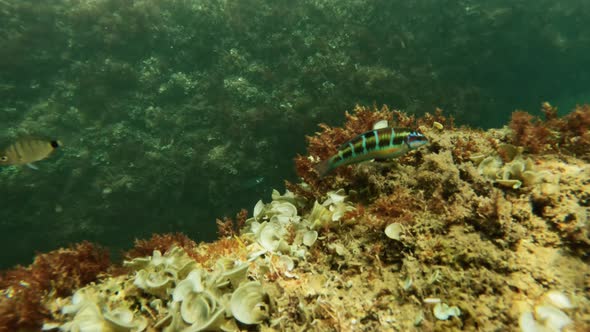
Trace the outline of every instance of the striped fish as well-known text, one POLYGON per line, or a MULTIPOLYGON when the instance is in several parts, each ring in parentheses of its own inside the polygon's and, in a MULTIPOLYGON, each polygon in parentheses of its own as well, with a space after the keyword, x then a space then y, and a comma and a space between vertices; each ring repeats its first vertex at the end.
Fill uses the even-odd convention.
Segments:
POLYGON ((42 160, 50 156, 57 148, 61 146, 60 142, 56 140, 52 140, 30 137, 24 137, 15 142, 2 151, 0 151, 0 165, 22 165, 26 164, 32 168, 36 168, 31 164, 37 161, 42 160))
POLYGON ((314 167, 321 177, 323 177, 334 169, 341 166, 353 164, 374 159, 381 160, 399 157, 407 152, 418 148, 428 143, 427 139, 423 134, 418 131, 407 128, 385 127, 365 132, 340 146, 337 153, 328 159, 321 162, 314 167))

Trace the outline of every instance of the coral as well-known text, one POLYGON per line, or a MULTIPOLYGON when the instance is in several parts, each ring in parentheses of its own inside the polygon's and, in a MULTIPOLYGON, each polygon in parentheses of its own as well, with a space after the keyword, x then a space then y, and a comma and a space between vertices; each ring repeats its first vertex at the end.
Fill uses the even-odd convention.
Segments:
POLYGON ((107 251, 88 242, 83 242, 66 249, 60 249, 44 254, 37 255, 31 265, 27 267, 18 267, 3 274, 0 279, 0 289, 3 295, 0 300, 0 330, 15 331, 19 329, 35 329, 40 327, 43 319, 50 314, 44 306, 44 299, 49 293, 53 296, 67 296, 74 290, 96 280, 99 274, 105 272, 110 265, 109 255, 107 251))

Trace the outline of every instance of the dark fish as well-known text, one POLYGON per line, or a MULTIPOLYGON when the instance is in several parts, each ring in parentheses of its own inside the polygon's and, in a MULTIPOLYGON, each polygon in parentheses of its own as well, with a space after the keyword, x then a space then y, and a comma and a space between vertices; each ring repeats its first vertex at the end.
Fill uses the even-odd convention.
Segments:
POLYGON ((337 153, 326 160, 319 163, 315 168, 321 178, 338 167, 375 159, 380 160, 399 157, 407 152, 418 148, 428 143, 427 139, 421 132, 407 128, 385 127, 368 131, 356 137, 340 146, 337 153))
POLYGON ((48 140, 44 139, 27 137, 28 138, 22 138, 13 143, 0 153, 0 165, 21 165, 25 164, 29 165, 37 161, 43 160, 51 155, 57 148, 61 146, 60 142, 56 140, 48 140))

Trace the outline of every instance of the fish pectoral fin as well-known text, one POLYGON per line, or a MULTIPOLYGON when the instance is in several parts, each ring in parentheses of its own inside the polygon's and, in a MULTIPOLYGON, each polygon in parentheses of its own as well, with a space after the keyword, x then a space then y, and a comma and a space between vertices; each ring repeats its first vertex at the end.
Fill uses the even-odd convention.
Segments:
POLYGON ((38 167, 31 163, 27 163, 26 166, 34 170, 37 170, 38 172, 39 168, 38 167))

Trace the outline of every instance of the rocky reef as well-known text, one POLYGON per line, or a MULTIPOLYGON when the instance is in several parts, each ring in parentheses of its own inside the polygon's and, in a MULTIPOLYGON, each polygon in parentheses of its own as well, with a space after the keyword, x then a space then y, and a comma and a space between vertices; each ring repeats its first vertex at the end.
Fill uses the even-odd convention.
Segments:
POLYGON ((590 68, 590 30, 577 28, 590 16, 590 7, 586 1, 569 1, 567 6, 553 0, 520 1, 360 0, 349 1, 327 0, 278 1, 274 0, 56 0, 42 3, 18 0, 1 0, 0 5, 0 150, 22 136, 49 136, 65 143, 53 159, 40 163, 41 173, 18 167, 2 167, 0 193, 5 203, 0 215, 0 269, 30 262, 36 250, 46 252, 86 238, 123 251, 135 236, 148 237, 153 233, 184 232, 199 241, 215 240, 215 230, 200 224, 254 203, 253 197, 269 197, 272 186, 278 188, 284 179, 297 180, 292 167, 293 155, 306 151, 302 136, 315 130, 318 123, 340 124, 342 110, 357 104, 391 104, 417 116, 437 106, 467 123, 493 127, 502 126, 514 107, 533 109, 540 100, 549 97, 567 111, 577 102, 589 102, 590 76, 580 74, 580 68, 590 68), (120 230, 141 229, 140 234, 120 230))
POLYGON ((287 184, 288 191, 264 198, 249 211, 242 211, 233 219, 218 220, 219 241, 197 244, 182 234, 155 235, 149 240, 137 241, 135 247, 126 253, 123 264, 108 264, 108 258, 88 244, 40 255, 32 266, 4 273, 0 280, 0 332, 33 329, 72 331, 146 331, 257 330, 374 331, 379 330, 422 331, 539 331, 582 331, 590 329, 590 231, 588 195, 590 188, 589 106, 580 106, 560 119, 551 104, 543 103, 545 120, 515 112, 509 126, 485 131, 457 126, 439 110, 419 118, 386 108, 356 107, 341 129, 322 125, 321 131, 308 138, 308 155, 296 157, 295 163, 302 182, 287 184), (333 153, 339 144, 370 128, 379 118, 420 129, 431 143, 392 162, 368 162, 336 169, 332 175, 320 180, 312 167, 333 153))

